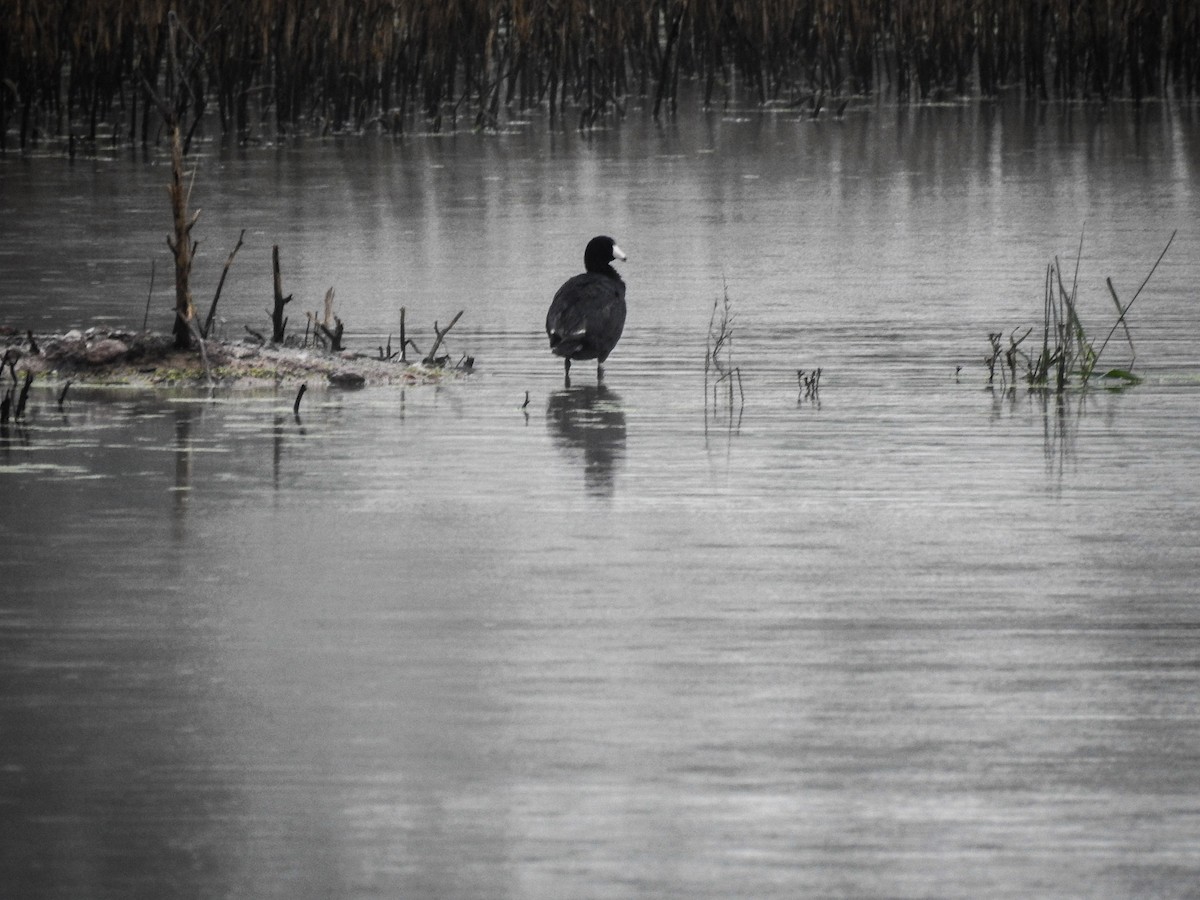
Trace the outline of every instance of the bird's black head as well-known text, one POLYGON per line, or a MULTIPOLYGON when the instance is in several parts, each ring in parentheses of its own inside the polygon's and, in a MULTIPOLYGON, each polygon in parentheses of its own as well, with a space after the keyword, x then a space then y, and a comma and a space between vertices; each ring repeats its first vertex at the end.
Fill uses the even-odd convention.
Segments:
POLYGON ((586 272, 598 272, 613 271, 608 264, 614 260, 625 260, 626 256, 615 243, 611 237, 603 236, 598 236, 590 240, 585 250, 584 260, 586 272))

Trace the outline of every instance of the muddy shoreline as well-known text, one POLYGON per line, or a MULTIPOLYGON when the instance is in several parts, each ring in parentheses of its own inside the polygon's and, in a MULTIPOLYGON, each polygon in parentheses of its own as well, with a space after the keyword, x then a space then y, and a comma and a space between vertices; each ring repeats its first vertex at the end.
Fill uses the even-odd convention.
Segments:
POLYGON ((74 383, 104 386, 177 387, 255 387, 317 383, 346 388, 374 385, 427 383, 459 377, 472 371, 472 359, 456 364, 441 359, 437 365, 394 358, 386 359, 354 351, 330 352, 318 347, 260 343, 251 338, 234 342, 209 339, 201 349, 176 350, 172 335, 97 327, 58 334, 34 334, 8 329, 0 337, 5 380, 23 380, 28 373, 36 383, 74 383))

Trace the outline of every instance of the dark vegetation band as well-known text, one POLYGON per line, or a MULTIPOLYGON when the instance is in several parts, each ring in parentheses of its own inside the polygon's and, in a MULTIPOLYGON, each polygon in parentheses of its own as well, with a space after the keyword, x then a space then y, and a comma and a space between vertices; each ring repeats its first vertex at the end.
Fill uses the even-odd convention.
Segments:
POLYGON ((403 130, 415 122, 492 127, 514 112, 541 107, 560 123, 586 127, 634 99, 659 115, 674 112, 681 82, 695 84, 696 103, 758 102, 819 103, 826 99, 885 94, 905 103, 952 95, 993 95, 1012 88, 1034 98, 1194 98, 1200 85, 1200 3, 1192 0, 593 0, 194 0, 174 6, 161 0, 4 0, 0 24, 0 139, 5 147, 51 135, 135 142, 155 137, 155 94, 179 97, 181 121, 215 119, 221 132, 244 137, 301 130, 403 130))

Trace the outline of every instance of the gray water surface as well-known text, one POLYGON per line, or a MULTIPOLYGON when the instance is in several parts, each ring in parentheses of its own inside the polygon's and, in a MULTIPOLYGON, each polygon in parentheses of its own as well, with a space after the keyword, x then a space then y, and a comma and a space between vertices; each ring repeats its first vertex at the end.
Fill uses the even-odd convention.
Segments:
MULTIPOLYGON (((477 356, 477 373, 463 380, 342 392, 312 385, 296 418, 292 390, 206 393, 72 387, 60 410, 54 388, 35 389, 26 421, 0 434, 0 894, 25 897, 1193 897, 1200 873, 1200 419, 1197 124, 1169 111, 936 107, 906 112, 874 107, 837 123, 746 111, 656 128, 637 119, 587 140, 531 128, 512 134, 328 142, 201 154, 197 188, 213 282, 240 227, 248 232, 222 303, 229 333, 264 314, 271 243, 282 245, 286 287, 314 308, 333 284, 355 346, 369 351, 396 328, 402 303, 417 335, 465 308, 450 349, 477 356), (1039 323, 1044 266, 1056 255, 1073 262, 1082 230, 1081 313, 1103 333, 1114 319, 1103 278, 1131 297, 1174 228, 1180 234, 1130 318, 1143 385, 1052 397, 985 386, 986 333, 1039 323), (611 231, 628 253, 629 329, 598 388, 589 365, 577 365, 569 390, 538 329, 549 298, 597 231, 611 231), (706 402, 702 359, 712 302, 728 288, 746 403, 706 402), (823 367, 819 399, 800 398, 795 369, 823 367)), ((0 280, 4 321, 41 329, 112 320, 140 327, 152 254, 159 255, 157 325, 165 328, 163 166, 125 160, 0 159, 4 215, 0 280)))

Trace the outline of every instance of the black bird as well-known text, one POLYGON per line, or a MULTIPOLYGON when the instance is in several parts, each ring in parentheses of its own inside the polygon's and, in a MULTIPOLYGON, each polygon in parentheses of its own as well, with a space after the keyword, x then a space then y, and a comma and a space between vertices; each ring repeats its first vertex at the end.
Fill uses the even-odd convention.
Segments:
POLYGON ((615 260, 625 260, 626 256, 609 236, 597 236, 588 243, 584 256, 586 272, 568 279, 557 291, 547 313, 546 326, 551 352, 564 358, 565 374, 568 379, 572 359, 597 359, 597 380, 603 377, 603 364, 621 337, 626 316, 625 284, 610 263, 615 260))

